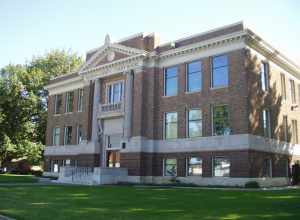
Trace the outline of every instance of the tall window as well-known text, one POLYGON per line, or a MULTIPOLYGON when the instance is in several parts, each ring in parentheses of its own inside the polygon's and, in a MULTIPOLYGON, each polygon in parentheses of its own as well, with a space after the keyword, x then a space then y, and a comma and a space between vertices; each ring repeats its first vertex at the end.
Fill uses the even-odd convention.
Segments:
POLYGON ((77 110, 78 112, 82 112, 83 108, 83 89, 81 88, 82 89, 78 89, 78 95, 77 110))
POLYGON ((64 145, 70 145, 72 140, 72 126, 68 126, 64 128, 64 145))
POLYGON ((213 176, 218 177, 229 177, 230 175, 230 160, 228 158, 222 157, 215 157, 213 160, 213 176))
POLYGON ((220 106, 214 106, 213 109, 213 135, 226 135, 230 134, 229 119, 229 112, 228 107, 227 105, 224 105, 220 106))
POLYGON ((285 114, 283 117, 283 123, 284 137, 284 141, 287 142, 289 141, 289 133, 288 122, 288 118, 285 114))
POLYGON ((290 91, 292 103, 295 104, 296 102, 296 98, 295 85, 294 80, 290 79, 290 91))
POLYGON ((194 62, 187 64, 187 91, 190 92, 200 91, 202 87, 202 77, 201 66, 201 62, 199 61, 195 61, 197 62, 194 62))
POLYGON ((298 84, 298 103, 300 106, 300 84, 298 84))
POLYGON ((62 103, 62 96, 60 93, 59 95, 55 95, 54 98, 54 114, 59 114, 61 109, 62 103))
POLYGON ((264 62, 262 62, 260 68, 261 83, 261 87, 263 91, 267 91, 269 88, 269 68, 268 63, 264 62))
POLYGON ((115 83, 114 83, 107 85, 107 103, 110 104, 115 104, 121 102, 123 99, 123 82, 117 82, 115 83))
POLYGON ((202 136, 202 111, 199 109, 193 109, 188 111, 188 117, 187 115, 188 121, 188 137, 197 137, 202 136))
POLYGON ((165 139, 172 139, 177 138, 177 112, 167 112, 169 113, 165 113, 165 130, 164 135, 165 133, 165 139))
POLYGON ((176 176, 177 174, 177 160, 175 159, 165 159, 164 162, 164 176, 176 176))
POLYGON ((282 99, 285 100, 286 100, 287 97, 286 92, 286 87, 285 74, 283 73, 281 73, 281 89, 282 99))
POLYGON ((202 159, 198 157, 190 157, 192 158, 188 158, 187 165, 187 175, 190 176, 202 176, 202 159))
POLYGON ((83 138, 83 130, 82 125, 78 125, 77 128, 77 144, 80 144, 82 142, 83 138))
POLYGON ((292 143, 294 144, 298 144, 298 131, 297 120, 292 120, 292 143))
POLYGON ((172 96, 177 95, 178 77, 177 73, 178 69, 177 67, 170 67, 172 68, 167 68, 165 69, 164 78, 164 95, 167 96, 172 96))
POLYGON ((220 55, 222 56, 217 56, 213 57, 212 62, 212 74, 211 87, 214 88, 223 87, 227 87, 229 82, 229 75, 228 56, 226 55, 220 55))
POLYGON ((270 138, 271 138, 271 127, 270 112, 268 109, 264 109, 263 112, 263 122, 264 136, 270 138))
POLYGON ((52 142, 53 146, 55 146, 59 145, 60 141, 60 128, 58 127, 54 127, 56 128, 53 128, 52 138, 52 142))
POLYGON ((265 177, 272 177, 272 160, 270 159, 265 159, 263 162, 262 172, 262 176, 265 177))
POLYGON ((66 97, 66 112, 73 112, 73 105, 74 97, 74 93, 73 91, 71 92, 67 92, 66 97))

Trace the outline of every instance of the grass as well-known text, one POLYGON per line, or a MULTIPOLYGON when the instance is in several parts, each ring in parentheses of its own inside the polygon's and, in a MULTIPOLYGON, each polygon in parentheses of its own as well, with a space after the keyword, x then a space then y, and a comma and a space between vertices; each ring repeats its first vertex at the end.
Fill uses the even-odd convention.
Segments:
POLYGON ((0 187, 0 214, 5 215, 19 219, 31 220, 40 219, 48 220, 77 219, 101 220, 102 219, 165 219, 205 219, 232 220, 236 219, 240 220, 271 219, 300 219, 300 190, 270 191, 249 191, 227 190, 192 189, 156 188, 149 188, 122 186, 108 186, 104 187, 86 186, 71 186, 53 185, 51 186, 18 186, 0 187))
POLYGON ((0 184, 3 183, 34 183, 38 181, 39 180, 35 177, 31 175, 23 175, 7 174, 0 174, 0 184))

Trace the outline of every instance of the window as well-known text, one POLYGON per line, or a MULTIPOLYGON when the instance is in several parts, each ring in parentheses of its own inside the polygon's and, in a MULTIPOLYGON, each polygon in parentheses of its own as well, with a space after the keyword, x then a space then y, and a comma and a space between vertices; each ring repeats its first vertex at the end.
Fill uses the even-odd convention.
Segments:
POLYGON ((229 177, 230 175, 230 163, 229 159, 228 159, 224 157, 215 157, 213 161, 213 168, 214 166, 213 173, 214 171, 213 176, 218 177, 229 177))
POLYGON ((77 130, 77 144, 80 144, 82 142, 83 138, 83 130, 82 125, 78 125, 77 130))
POLYGON ((202 111, 199 109, 193 109, 188 111, 188 117, 187 115, 188 121, 188 137, 197 137, 202 136, 202 111))
POLYGON ((263 161, 262 172, 262 176, 265 177, 272 177, 272 160, 270 159, 266 159, 263 161))
POLYGON ((73 104, 74 96, 74 92, 67 92, 66 97, 66 112, 73 112, 73 104))
POLYGON ((214 88, 222 87, 226 87, 228 86, 229 76, 228 70, 229 68, 228 63, 228 59, 227 55, 220 55, 222 56, 217 56, 213 57, 212 62, 212 74, 211 87, 214 88))
POLYGON ((200 91, 202 86, 202 77, 201 66, 201 62, 199 61, 195 62, 194 62, 187 64, 187 91, 190 92, 200 91))
POLYGON ((295 104, 296 103, 296 99, 295 86, 294 80, 290 79, 290 92, 291 96, 292 104, 295 104))
POLYGON ((113 104, 120 103, 123 99, 123 82, 119 82, 121 81, 115 83, 109 84, 106 87, 107 95, 106 99, 108 104, 113 104))
POLYGON ((283 122, 284 136, 284 141, 287 142, 289 141, 289 133, 288 128, 289 130, 288 125, 288 118, 285 114, 285 116, 283 116, 283 122))
POLYGON ((53 172, 58 173, 59 171, 59 161, 57 160, 51 160, 51 172, 53 172))
POLYGON ((177 138, 177 112, 168 112, 170 113, 165 113, 165 130, 164 135, 165 133, 165 139, 172 139, 177 138))
POLYGON ((187 168, 188 166, 187 172, 188 176, 202 176, 202 159, 198 157, 190 157, 192 158, 188 158, 187 165, 188 165, 187 168))
POLYGON ((268 109, 264 109, 263 112, 263 122, 264 136, 270 138, 271 138, 271 126, 270 115, 270 111, 268 109))
POLYGON ((263 91, 267 91, 269 88, 269 70, 268 63, 264 62, 262 62, 260 66, 260 70, 261 82, 261 88, 263 91))
POLYGON ((61 109, 62 103, 62 96, 61 94, 59 95, 55 95, 54 98, 54 114, 59 114, 61 109))
POLYGON ((56 128, 53 128, 52 138, 52 142, 53 146, 56 146, 60 144, 60 128, 58 127, 54 127, 56 128))
POLYGON ((175 159, 165 159, 164 162, 164 176, 176 176, 177 174, 177 160, 175 159))
POLYGON ((230 134, 229 119, 229 114, 228 107, 227 105, 224 105, 220 106, 214 106, 213 109, 213 135, 226 135, 230 134))
POLYGON ((64 145, 68 145, 71 144, 72 136, 72 128, 71 126, 67 126, 66 128, 65 126, 64 133, 64 145))
POLYGON ((78 91, 78 95, 77 110, 78 112, 82 112, 83 108, 83 89, 79 89, 78 91))
POLYGON ((298 86, 298 103, 300 106, 300 83, 298 86))
POLYGON ((292 143, 294 144, 298 144, 298 131, 297 124, 297 120, 292 120, 292 143))
POLYGON ((172 68, 167 68, 165 69, 164 80, 164 95, 167 96, 173 96, 177 95, 177 90, 178 82, 177 84, 178 78, 177 74, 178 68, 176 67, 170 67, 172 68))
POLYGON ((285 76, 282 72, 281 74, 281 91, 282 99, 285 100, 286 100, 287 96, 286 95, 286 87, 285 76))

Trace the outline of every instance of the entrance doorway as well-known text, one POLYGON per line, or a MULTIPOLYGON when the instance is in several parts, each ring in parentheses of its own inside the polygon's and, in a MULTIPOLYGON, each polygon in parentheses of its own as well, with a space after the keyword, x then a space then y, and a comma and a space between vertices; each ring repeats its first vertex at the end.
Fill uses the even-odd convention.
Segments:
POLYGON ((117 150, 109 150, 111 151, 107 151, 107 157, 106 166, 109 167, 120 167, 120 152, 117 150))

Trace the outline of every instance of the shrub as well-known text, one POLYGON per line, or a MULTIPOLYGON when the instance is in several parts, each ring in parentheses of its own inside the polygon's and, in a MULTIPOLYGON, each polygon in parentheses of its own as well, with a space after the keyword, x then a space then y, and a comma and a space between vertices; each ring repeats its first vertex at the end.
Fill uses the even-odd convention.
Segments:
POLYGON ((245 188, 260 188, 260 186, 258 182, 254 181, 250 181, 245 183, 245 188))
POLYGON ((296 185, 300 183, 300 164, 298 160, 292 167, 292 185, 296 185))

